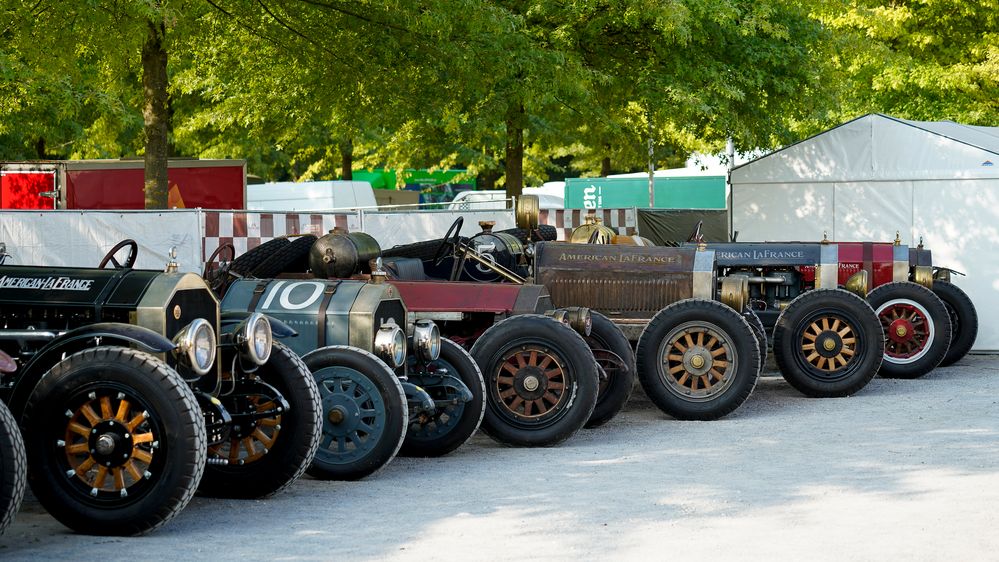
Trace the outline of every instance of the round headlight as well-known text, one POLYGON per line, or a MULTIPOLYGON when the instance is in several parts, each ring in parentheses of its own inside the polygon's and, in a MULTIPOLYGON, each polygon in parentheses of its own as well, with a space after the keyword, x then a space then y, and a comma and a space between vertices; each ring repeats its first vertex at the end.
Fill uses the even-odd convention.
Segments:
POLYGON ((406 341, 405 334, 399 326, 391 322, 382 325, 376 334, 374 343, 376 354, 393 368, 397 368, 401 366, 405 363, 406 351, 406 341))
POLYGON ((209 371, 215 360, 217 342, 215 336, 215 332, 212 326, 207 320, 199 318, 194 320, 175 336, 174 341, 177 347, 178 360, 190 368, 199 375, 203 375, 209 371))
POLYGON ((263 314, 253 313, 247 319, 244 325, 241 336, 241 351, 250 361, 258 365, 262 365, 268 361, 272 347, 272 333, 269 321, 263 314))
POLYGON ((422 360, 427 361, 435 361, 439 356, 441 347, 440 334, 439 329, 433 321, 429 320, 420 320, 416 322, 414 329, 414 342, 417 353, 422 360))
POLYGON ((402 329, 398 329, 394 334, 393 361, 396 367, 402 366, 406 362, 407 343, 405 334, 402 329))

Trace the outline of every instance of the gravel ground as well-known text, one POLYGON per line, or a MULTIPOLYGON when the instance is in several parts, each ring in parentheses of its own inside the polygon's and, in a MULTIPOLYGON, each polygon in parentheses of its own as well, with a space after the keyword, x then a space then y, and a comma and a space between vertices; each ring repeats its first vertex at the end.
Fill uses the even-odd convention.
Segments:
POLYGON ((999 548, 999 356, 974 356, 915 381, 876 379, 857 396, 843 399, 806 399, 774 375, 765 377, 747 403, 727 419, 713 422, 679 422, 668 419, 641 396, 635 396, 623 414, 602 428, 584 431, 559 448, 534 450, 505 448, 480 435, 444 459, 398 459, 364 482, 330 483, 305 478, 279 497, 263 501, 225 501, 196 498, 176 519, 150 536, 128 539, 74 535, 48 516, 32 498, 27 499, 13 526, 0 539, 0 559, 160 559, 181 555, 188 559, 461 560, 546 560, 629 559, 740 560, 809 559, 996 560, 999 548))

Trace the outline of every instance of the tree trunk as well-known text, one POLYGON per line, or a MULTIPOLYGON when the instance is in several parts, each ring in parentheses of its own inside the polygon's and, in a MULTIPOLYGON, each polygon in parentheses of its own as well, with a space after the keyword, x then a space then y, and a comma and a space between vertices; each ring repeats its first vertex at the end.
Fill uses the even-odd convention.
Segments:
POLYGON ((37 141, 35 146, 36 152, 38 159, 43 160, 47 159, 46 150, 46 143, 44 137, 40 137, 37 141))
POLYGON ((340 142, 339 149, 341 154, 342 180, 352 180, 353 148, 352 139, 348 138, 340 142))
POLYGON ((143 110, 145 137, 145 180, 144 184, 146 209, 166 208, 168 204, 168 140, 169 120, 167 104, 167 54, 165 44, 165 23, 161 21, 148 21, 148 37, 142 49, 143 88, 144 104, 143 110))
POLYGON ((605 156, 601 161, 601 167, 600 176, 605 177, 609 176, 611 172, 611 160, 609 156, 605 156))
POLYGON ((505 184, 507 197, 519 197, 523 192, 524 120, 525 116, 523 104, 518 103, 512 105, 508 111, 506 122, 507 134, 505 152, 505 169, 506 175, 505 184))
POLYGON ((477 189, 484 190, 492 190, 496 189, 496 181, 500 178, 501 174, 497 168, 481 172, 478 177, 477 189))

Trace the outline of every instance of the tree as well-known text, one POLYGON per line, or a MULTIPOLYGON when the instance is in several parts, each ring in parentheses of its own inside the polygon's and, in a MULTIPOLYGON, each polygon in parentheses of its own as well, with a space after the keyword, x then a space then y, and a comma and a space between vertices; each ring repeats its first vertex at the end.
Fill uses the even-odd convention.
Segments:
POLYGON ((928 120, 948 119, 970 124, 999 125, 999 5, 998 1, 937 0, 885 3, 866 0, 831 0, 818 5, 816 16, 839 34, 840 39, 835 60, 844 88, 837 121, 870 112, 882 112, 905 118, 928 120))

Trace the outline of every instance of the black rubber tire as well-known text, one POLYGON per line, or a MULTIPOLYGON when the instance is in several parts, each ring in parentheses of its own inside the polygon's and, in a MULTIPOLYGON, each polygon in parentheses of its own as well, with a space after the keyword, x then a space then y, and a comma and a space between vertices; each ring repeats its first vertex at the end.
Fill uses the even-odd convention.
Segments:
MULTIPOLYGON (((395 457, 405 438, 409 420, 407 401, 400 381, 387 365, 371 353, 348 346, 329 346, 312 351, 302 358, 316 378, 322 402, 323 422, 319 448, 308 473, 316 478, 327 480, 357 480, 372 474, 386 465, 395 457), (357 448, 353 448, 349 457, 336 454, 337 442, 337 429, 330 418, 333 409, 345 399, 343 393, 333 394, 333 390, 344 391, 343 387, 337 388, 341 381, 354 379, 368 385, 367 392, 374 393, 361 403, 376 411, 377 441, 359 456, 352 454, 357 448)), ((358 395, 351 389, 350 404, 357 405, 358 395)), ((347 420, 355 419, 348 414, 347 420)))
MULTIPOLYGON (((672 304, 659 311, 651 320, 639 338, 636 355, 638 377, 646 394, 653 403, 665 413, 679 420, 698 420, 705 421, 718 419, 734 411, 748 399, 757 384, 760 364, 757 343, 750 326, 740 314, 722 303, 703 299, 686 299, 672 304), (693 388, 688 388, 686 382, 696 380, 703 384, 715 361, 720 355, 714 355, 708 371, 700 375, 702 367, 696 367, 691 377, 683 362, 669 368, 670 359, 666 346, 678 344, 684 348, 684 359, 688 350, 701 349, 708 352, 713 345, 707 340, 696 346, 680 340, 688 330, 711 337, 726 350, 725 357, 729 367, 723 379, 715 375, 717 389, 707 394, 694 395, 698 390, 696 381, 693 388), (678 377, 667 372, 677 368, 678 377), (665 366, 661 358, 667 358, 665 366)), ((692 337, 695 344, 699 338, 692 337)))
POLYGON ((760 369, 763 369, 767 359, 769 344, 766 329, 758 315, 752 310, 747 309, 743 312, 743 316, 752 329, 757 342, 758 349, 760 357, 760 369))
MULTIPOLYGON (((589 419, 595 406, 598 392, 598 367, 586 343, 580 335, 569 327, 549 317, 531 314, 511 317, 492 326, 481 335, 471 349, 471 354, 482 370, 486 383, 486 411, 482 424, 483 431, 500 443, 518 446, 551 446, 563 442, 577 432, 589 419), (501 405, 499 385, 506 384, 498 379, 505 378, 515 382, 514 377, 498 377, 505 357, 527 346, 535 346, 544 359, 561 360, 561 372, 563 391, 548 413, 533 421, 521 420, 532 416, 535 401, 540 401, 553 383, 546 377, 533 377, 539 385, 532 393, 522 387, 523 394, 518 393, 514 400, 524 395, 533 396, 541 387, 541 394, 529 401, 532 405, 529 412, 524 401, 524 415, 517 414, 506 405, 501 405)), ((524 381, 531 376, 522 366, 517 374, 523 373, 524 381)), ((508 390, 518 388, 512 385, 508 390)))
POLYGON ((284 273, 304 273, 309 269, 308 259, 310 250, 317 239, 315 235, 308 234, 292 238, 290 243, 281 246, 269 257, 251 271, 250 276, 263 279, 272 278, 284 273))
POLYGON ((877 315, 882 307, 904 304, 910 307, 920 307, 919 316, 928 315, 932 329, 932 339, 915 358, 907 359, 897 358, 893 353, 895 346, 890 334, 891 314, 887 312, 879 316, 885 335, 885 354, 879 370, 879 376, 886 378, 915 379, 927 374, 940 364, 950 347, 951 333, 950 317, 944 303, 930 289, 912 282, 893 282, 879 286, 868 294, 867 299, 877 315))
MULTIPOLYGON (((457 376, 472 393, 472 400, 457 406, 453 405, 438 409, 435 419, 427 422, 411 421, 407 430, 405 439, 399 454, 408 457, 437 457, 445 455, 455 450, 473 436, 481 424, 485 410, 485 384, 481 371, 469 353, 456 343, 446 338, 442 338, 440 356, 438 360, 431 363, 431 367, 447 369, 452 375, 457 376)), ((439 386, 421 385, 421 379, 410 371, 409 380, 427 390, 433 398, 439 400, 448 398, 445 390, 439 386)))
POLYGON ((251 277, 252 271, 283 247, 291 243, 289 239, 285 237, 278 237, 261 244, 234 259, 230 267, 229 271, 244 277, 251 277))
MULTIPOLYGON (((415 258, 424 261, 431 261, 434 257, 443 240, 443 239, 431 240, 396 246, 382 251, 382 257, 400 257, 415 258)), ((461 241, 467 243, 469 239, 465 237, 460 237, 461 241)))
POLYGON ((528 229, 518 228, 505 229, 497 232, 509 234, 519 239, 521 243, 526 245, 530 243, 541 241, 553 241, 557 240, 557 227, 550 225, 539 225, 539 227, 533 231, 528 229))
POLYGON ((78 532, 96 535, 138 535, 154 530, 178 514, 192 498, 202 477, 206 460, 206 436, 205 423, 194 395, 178 373, 154 356, 134 349, 107 346, 92 348, 73 354, 56 364, 40 381, 28 399, 23 420, 29 467, 29 484, 38 501, 60 522, 78 532), (153 441, 147 452, 152 458, 146 467, 135 467, 151 475, 128 486, 130 493, 126 498, 107 490, 94 499, 80 477, 67 478, 66 473, 70 468, 69 455, 57 442, 67 437, 69 424, 87 420, 81 413, 91 394, 109 397, 111 412, 117 411, 122 404, 113 402, 121 392, 128 401, 128 410, 114 419, 102 415, 104 425, 121 417, 135 422, 143 411, 150 415, 138 425, 153 441), (66 411, 77 412, 68 420, 66 411))
POLYGON ((0 402, 0 535, 4 532, 12 522, 21 504, 25 492, 27 467, 26 455, 24 445, 20 431, 14 418, 6 405, 0 402))
POLYGON ((839 397, 852 395, 862 389, 875 376, 882 361, 884 346, 884 337, 881 325, 868 302, 856 295, 843 289, 815 289, 804 293, 795 298, 779 316, 773 331, 773 348, 776 365, 788 383, 802 393, 811 397, 839 397), (835 369, 832 376, 825 374, 821 368, 808 362, 802 348, 806 330, 823 316, 846 322, 855 331, 853 354, 846 364, 835 369))
POLYGON ((969 296, 961 289, 952 283, 944 281, 933 281, 933 292, 940 298, 947 309, 951 319, 952 337, 949 348, 939 366, 947 366, 953 364, 963 358, 971 349, 977 337, 979 321, 976 309, 969 296))
MULTIPOLYGON (((276 436, 265 432, 275 430, 273 426, 258 424, 256 429, 264 432, 267 438, 277 438, 267 446, 268 452, 261 457, 243 464, 207 465, 199 490, 201 494, 213 497, 251 499, 267 497, 282 491, 298 479, 311 464, 320 440, 321 409, 318 387, 306 365, 295 353, 281 342, 274 341, 268 362, 258 367, 255 373, 263 382, 275 388, 287 401, 289 409, 274 418, 264 418, 269 423, 278 423, 276 436)), ((245 397, 224 397, 220 400, 231 414, 238 414, 245 397)), ((258 437, 253 442, 254 448, 265 446, 258 437)), ((233 436, 228 445, 240 444, 240 438, 233 436)), ((246 453, 244 445, 236 451, 241 457, 246 453)), ((227 451, 232 449, 223 449, 221 457, 228 458, 227 451)), ((212 457, 214 446, 208 451, 212 457)))
POLYGON ((605 369, 608 377, 606 382, 599 384, 597 401, 593 412, 584 427, 595 428, 609 421, 621 411, 629 399, 635 383, 636 364, 634 351, 622 330, 603 314, 591 310, 592 327, 590 336, 583 337, 597 360, 597 364, 601 363, 599 356, 600 350, 610 351, 619 357, 624 363, 625 369, 605 369))

